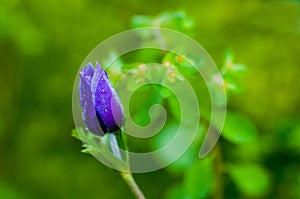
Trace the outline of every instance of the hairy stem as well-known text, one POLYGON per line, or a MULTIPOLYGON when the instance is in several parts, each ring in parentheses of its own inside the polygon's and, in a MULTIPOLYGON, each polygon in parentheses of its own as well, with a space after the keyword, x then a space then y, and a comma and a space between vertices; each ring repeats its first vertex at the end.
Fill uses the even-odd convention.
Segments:
POLYGON ((118 159, 122 160, 122 158, 119 147, 116 136, 115 134, 110 134, 109 137, 110 144, 112 152, 113 153, 115 157, 120 158, 118 159))
MULTIPOLYGON (((145 198, 142 192, 139 188, 132 175, 130 171, 126 172, 122 171, 120 171, 120 173, 123 179, 129 187, 132 192, 136 197, 138 199, 145 199, 145 198)), ((125 161, 120 152, 120 150, 117 138, 115 134, 111 134, 109 137, 110 144, 113 155, 118 158, 121 160, 125 161)), ((128 156, 124 158, 127 159, 128 167, 129 168, 128 156)), ((124 142, 125 140, 120 139, 119 142, 124 142)), ((122 143, 123 145, 127 146, 127 143, 122 143)), ((126 155, 128 155, 127 153, 126 155)))
POLYGON ((122 177, 129 187, 130 189, 136 197, 138 199, 145 199, 145 198, 142 192, 135 181, 131 173, 127 172, 120 172, 122 177))

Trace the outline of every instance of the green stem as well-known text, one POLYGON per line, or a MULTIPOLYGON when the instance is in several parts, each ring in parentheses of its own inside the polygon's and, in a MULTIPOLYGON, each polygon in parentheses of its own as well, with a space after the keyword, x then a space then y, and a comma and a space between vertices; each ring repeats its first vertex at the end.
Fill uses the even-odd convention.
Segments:
POLYGON ((138 199, 145 199, 145 197, 135 181, 131 173, 127 172, 120 172, 120 173, 122 177, 129 187, 130 189, 136 197, 138 199))
POLYGON ((166 44, 164 39, 163 38, 159 28, 160 26, 160 24, 161 22, 157 20, 154 22, 154 26, 157 27, 153 29, 154 36, 158 42, 161 48, 164 49, 166 48, 166 44))
MULTIPOLYGON (((136 197, 138 199, 145 199, 145 198, 142 192, 135 181, 130 171, 128 172, 120 171, 120 173, 123 179, 127 184, 132 192, 136 197)), ((114 156, 123 161, 125 161, 120 152, 120 150, 118 140, 115 134, 110 134, 109 137, 110 146, 113 154, 114 154, 114 156)), ((119 142, 124 142, 122 143, 125 147, 127 151, 127 143, 124 143, 125 139, 123 136, 124 139, 119 140, 119 142)), ((129 169, 128 153, 127 153, 125 158, 129 169)))

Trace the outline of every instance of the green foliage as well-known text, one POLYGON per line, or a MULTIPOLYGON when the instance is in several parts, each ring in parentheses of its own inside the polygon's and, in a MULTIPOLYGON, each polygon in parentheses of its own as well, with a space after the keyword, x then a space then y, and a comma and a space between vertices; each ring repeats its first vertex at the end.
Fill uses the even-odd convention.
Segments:
POLYGON ((201 198, 208 198, 212 192, 214 187, 214 183, 216 179, 214 171, 214 162, 211 156, 203 160, 195 160, 192 164, 190 163, 181 168, 181 170, 183 173, 183 183, 170 188, 166 196, 167 199, 180 199, 184 198, 188 199, 201 198))
MULTIPOLYGON (((151 90, 153 90, 153 86, 152 88, 146 87, 143 88, 145 89, 138 89, 140 90, 139 92, 135 92, 132 96, 132 99, 130 104, 132 108, 131 112, 132 114, 133 120, 139 125, 144 126, 151 122, 148 114, 146 114, 152 106, 154 104, 158 104, 162 103, 162 97, 155 92, 153 93, 154 97, 149 97, 148 95, 151 90), (144 102, 139 104, 136 103, 137 101, 142 102, 144 102)), ((158 87, 156 87, 156 89, 161 89, 158 87)))
POLYGON ((300 125, 298 125, 292 129, 291 132, 286 135, 288 137, 285 137, 286 141, 285 144, 288 149, 292 149, 293 150, 297 153, 300 154, 300 144, 299 146, 300 140, 300 125))
MULTIPOLYGON (((185 12, 163 12, 163 13, 156 16, 155 17, 145 16, 135 15, 137 16, 132 17, 131 22, 131 26, 134 28, 153 27, 170 28, 181 32, 188 33, 194 26, 194 22, 191 18, 187 17, 185 12)), ((144 38, 150 35, 150 34, 142 30, 141 35, 144 38)))
POLYGON ((231 112, 227 112, 225 122, 222 133, 222 136, 229 141, 236 144, 241 144, 248 143, 252 141, 257 137, 258 133, 256 128, 252 122, 248 119, 238 114, 231 112))
POLYGON ((213 186, 214 178, 214 169, 213 162, 211 157, 204 158, 206 159, 196 161, 194 164, 192 164, 190 168, 185 172, 184 179, 184 187, 188 195, 192 196, 192 198, 206 198, 211 194, 213 186))
MULTIPOLYGON (((201 125, 197 133, 197 137, 195 138, 195 142, 193 142, 189 148, 185 151, 181 157, 172 164, 171 165, 167 167, 168 171, 178 175, 182 174, 183 169, 184 170, 192 164, 197 158, 199 148, 198 147, 203 137, 204 129, 201 125)), ((179 125, 176 121, 173 121, 166 123, 165 126, 155 138, 153 141, 153 148, 155 149, 159 149, 161 148, 170 142, 170 140, 174 139, 174 138, 178 132, 179 125)), ((161 153, 159 159, 167 159, 170 155, 167 153, 161 153)), ((186 126, 184 130, 184 131, 188 131, 190 127, 186 126)), ((179 149, 180 151, 180 147, 174 147, 179 149)), ((181 143, 176 143, 179 144, 181 143)))
MULTIPOLYGON (((197 140, 177 161, 167 168, 171 173, 183 176, 183 183, 171 188, 167 195, 167 198, 206 198, 211 196, 215 179, 215 173, 221 172, 220 176, 225 175, 220 171, 215 170, 213 158, 209 157, 202 160, 197 160, 196 158, 202 138, 203 134, 207 129, 202 127, 198 134, 197 140)), ((242 158, 245 154, 251 153, 258 143, 257 141, 259 134, 257 128, 253 122, 244 116, 228 110, 222 134, 223 137, 230 142, 237 145, 233 150, 233 154, 237 147, 244 152, 240 155, 234 153, 234 157, 242 158), (247 147, 251 150, 246 151, 247 147)), ((263 167, 259 165, 249 166, 243 166, 230 163, 229 173, 238 188, 244 193, 250 196, 260 196, 267 193, 270 186, 270 182, 268 176, 264 171, 263 167), (253 174, 257 172, 258 177, 256 179, 253 174)), ((161 100, 155 102, 163 104, 167 99, 168 110, 175 119, 172 123, 167 123, 165 127, 155 138, 153 144, 154 149, 158 149, 166 145, 169 141, 173 139, 177 132, 178 125, 175 121, 181 121, 180 105, 176 98, 166 89, 161 89, 161 93, 156 93, 154 96, 161 94, 161 100)), ((225 87, 227 94, 232 93, 239 93, 243 90, 240 84, 241 77, 244 77, 246 67, 241 64, 235 63, 232 52, 227 52, 221 71, 224 81, 220 81, 213 79, 215 84, 221 84, 225 87)), ((171 53, 167 53, 162 59, 161 63, 165 66, 175 71, 177 70, 183 73, 188 78, 197 82, 196 71, 192 64, 195 64, 201 67, 201 59, 175 55, 171 53)), ((137 28, 149 26, 155 18, 143 16, 135 16, 132 20, 133 27, 137 28)), ((140 118, 141 121, 150 121, 142 116, 154 102, 148 104, 151 99, 145 100, 140 99, 141 107, 136 110, 145 110, 134 114, 133 117, 140 118)), ((209 123, 209 113, 204 112, 203 119, 209 123)), ((170 14, 168 20, 176 20, 176 12, 174 15, 170 14)), ((169 154, 161 154, 161 159, 168 159, 169 154)), ((216 157, 222 156, 220 151, 216 151, 215 154, 216 157)), ((139 35, 144 39, 146 34, 139 35)), ((147 93, 149 90, 143 90, 147 93)), ((190 131, 187 127, 186 131, 190 131)), ((223 186, 219 184, 217 187, 223 186)), ((177 28, 177 25, 172 28, 177 28)), ((256 156, 258 153, 252 155, 256 156)), ((147 76, 145 73, 143 76, 147 76)))
MULTIPOLYGON (((241 1, 235 0, 203 1, 141 1, 137 0, 123 1, 59 1, 46 0, 42 2, 31 0, 1 0, 0 5, 0 49, 1 53, 0 94, 0 126, 0 198, 104 198, 132 198, 131 194, 115 172, 106 168, 92 158, 77 152, 81 144, 70 137, 68 133, 74 125, 70 106, 74 77, 85 55, 101 41, 114 34, 129 28, 131 16, 147 16, 138 19, 132 27, 141 27, 153 25, 154 19, 159 17, 163 22, 160 27, 174 28, 190 35, 202 44, 221 69, 231 61, 244 64, 247 68, 246 73, 241 70, 223 74, 230 97, 228 103, 229 111, 243 118, 251 118, 251 124, 260 131, 251 142, 235 144, 219 140, 219 152, 212 153, 221 155, 221 160, 214 162, 214 174, 221 173, 215 176, 214 186, 223 188, 213 189, 208 198, 217 198, 218 194, 225 198, 300 198, 299 179, 299 103, 300 99, 299 68, 300 59, 299 18, 299 1, 241 1), (257 166, 260 173, 267 173, 272 180, 262 186, 253 189, 260 196, 256 197, 239 187, 246 179, 235 180, 226 174, 228 164, 231 172, 241 170, 239 166, 244 164, 257 166), (165 9, 170 10, 185 10, 185 15, 178 13, 158 14, 165 9), (227 56, 227 48, 231 49, 231 54, 227 56), (264 193, 261 187, 271 190, 264 193)), ((137 175, 138 179, 148 198, 161 198, 165 194, 167 198, 182 199, 194 199, 186 193, 184 184, 185 172, 198 163, 187 158, 176 171, 169 168, 163 171, 137 175)), ((116 62, 116 68, 112 67, 109 75, 117 81, 120 65, 123 65, 122 72, 154 58, 161 62, 163 58, 152 52, 140 53, 137 63, 116 62)), ((166 90, 161 90, 162 97, 169 102, 172 97, 166 90)), ((202 103, 207 103, 204 95, 198 96, 202 103)), ((173 110, 171 114, 175 118, 181 114, 173 110)), ((195 146, 195 153, 199 148, 201 142, 195 146)), ((139 146, 145 148, 142 142, 136 143, 139 146)), ((194 158, 194 152, 186 156, 194 158)), ((176 102, 170 107, 176 107, 176 102)))
MULTIPOLYGON (((179 55, 181 56, 168 52, 165 56, 162 61, 162 63, 166 65, 170 65, 172 67, 176 66, 183 74, 190 74, 189 78, 190 77, 191 77, 198 71, 193 67, 201 67, 202 63, 201 58, 194 58, 193 56, 193 59, 186 57, 185 53, 183 52, 179 55)), ((180 50, 179 51, 180 53, 180 50)))
POLYGON ((246 69, 244 65, 240 64, 234 62, 233 54, 230 52, 228 52, 225 59, 224 65, 221 69, 221 72, 224 79, 224 86, 229 92, 236 93, 240 93, 243 89, 240 84, 240 81, 243 76, 244 78, 244 74, 246 69))
MULTIPOLYGON (((126 157, 117 157, 114 153, 113 145, 110 144, 111 137, 116 136, 115 134, 106 134, 103 136, 99 136, 80 128, 79 128, 72 130, 72 136, 82 141, 84 149, 82 151, 83 153, 87 153, 91 154, 96 157, 96 158, 100 156, 105 158, 108 162, 116 168, 122 169, 124 170, 128 170, 128 163, 126 159, 126 157)), ((121 132, 117 132, 115 133, 119 133, 121 132)))
POLYGON ((262 196, 266 194, 270 187, 270 180, 268 175, 264 168, 258 165, 252 164, 254 165, 242 165, 236 164, 238 165, 232 165, 228 167, 229 171, 228 171, 232 179, 239 189, 245 194, 249 196, 256 197, 262 196))

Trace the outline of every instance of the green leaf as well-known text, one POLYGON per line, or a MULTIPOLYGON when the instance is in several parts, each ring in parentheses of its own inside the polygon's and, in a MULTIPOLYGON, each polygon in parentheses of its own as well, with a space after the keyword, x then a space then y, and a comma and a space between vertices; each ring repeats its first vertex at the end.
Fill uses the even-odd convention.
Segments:
POLYGON ((152 18, 146 16, 142 16, 136 15, 137 16, 133 16, 131 20, 131 25, 133 28, 137 28, 150 27, 152 26, 153 22, 152 18))
MULTIPOLYGON (((149 115, 149 112, 152 106, 156 104, 162 104, 163 100, 163 98, 158 94, 157 93, 153 87, 149 86, 143 86, 145 87, 140 87, 132 96, 130 102, 130 108, 131 108, 130 112, 134 121, 140 126, 144 126, 150 123, 151 119, 149 115), (148 97, 150 92, 153 97, 148 97), (135 103, 138 102, 140 103, 135 103)), ((160 114, 160 110, 159 112, 158 109, 153 109, 154 111, 153 118, 151 118, 155 121, 160 114)))
POLYGON ((259 159, 261 159, 261 156, 262 148, 265 147, 262 143, 264 142, 262 141, 257 138, 257 139, 247 143, 233 147, 229 148, 227 153, 232 157, 230 158, 237 160, 256 161, 259 159))
POLYGON ((171 90, 165 87, 163 87, 160 92, 160 94, 163 98, 167 98, 172 96, 172 94, 173 94, 171 90))
MULTIPOLYGON (((196 160, 198 160, 198 152, 200 144, 204 135, 204 127, 200 126, 195 139, 193 143, 189 147, 176 161, 169 166, 167 167, 168 171, 169 171, 175 174, 180 174, 196 160)), ((159 134, 154 137, 152 145, 154 150, 157 150, 165 146, 175 137, 178 132, 179 125, 181 125, 174 122, 167 122, 164 128, 159 133, 159 134)), ((169 158, 170 154, 168 153, 160 153, 158 160, 162 159, 164 160, 169 158)), ((184 131, 188 131, 190 130, 188 126, 185 126, 185 127, 184 131)), ((179 149, 181 151, 180 147, 174 147, 179 149)), ((174 153, 178 153, 176 152, 174 151, 174 153)))
MULTIPOLYGON (((133 16, 131 20, 131 27, 134 28, 139 28, 152 27, 153 25, 153 19, 150 17, 145 16, 141 16, 137 15, 138 16, 133 16)), ((144 39, 149 39, 152 35, 153 33, 151 31, 143 29, 138 29, 136 30, 139 36, 144 39)))
POLYGON ((230 112, 227 112, 225 123, 223 128, 222 135, 227 140, 236 144, 241 144, 248 143, 254 140, 257 136, 258 132, 256 128, 252 122, 248 119, 238 114, 230 112))
POLYGON ((300 126, 298 126, 293 129, 293 130, 288 133, 285 134, 289 137, 286 139, 285 146, 290 149, 291 149, 296 152, 300 153, 300 126))
POLYGON ((193 67, 200 67, 202 64, 203 63, 201 59, 199 58, 188 56, 186 54, 185 50, 183 50, 179 48, 180 49, 176 49, 179 55, 169 52, 166 54, 162 61, 163 64, 168 67, 173 68, 177 70, 180 70, 180 72, 184 72, 190 74, 194 74, 197 72, 199 72, 193 67))
POLYGON ((207 198, 210 194, 212 190, 214 177, 213 170, 213 159, 209 156, 204 159, 199 160, 193 164, 192 164, 190 168, 186 170, 186 172, 184 176, 184 187, 187 193, 195 198, 207 198))
POLYGON ((225 88, 229 93, 238 94, 242 92, 243 92, 244 89, 236 79, 236 77, 233 77, 224 75, 223 77, 224 83, 225 88))
POLYGON ((270 186, 270 181, 269 177, 267 173, 261 166, 254 164, 252 164, 247 165, 233 165, 229 166, 229 174, 236 185, 243 193, 249 196, 256 197, 263 196, 269 190, 270 186))
POLYGON ((122 75, 122 69, 123 65, 125 65, 124 61, 122 59, 119 54, 115 51, 110 51, 106 60, 104 60, 104 66, 109 67, 109 72, 111 73, 110 77, 113 76, 118 75, 122 75))
POLYGON ((108 160, 109 163, 119 168, 126 170, 128 169, 128 166, 126 161, 126 157, 121 158, 121 159, 113 154, 112 149, 112 145, 110 145, 110 138, 108 133, 103 136, 99 136, 95 134, 88 131, 86 131, 82 128, 77 128, 72 131, 72 136, 73 136, 80 140, 84 143, 83 146, 84 149, 80 152, 92 154, 94 157, 108 160))
POLYGON ((246 70, 246 68, 244 65, 240 64, 234 62, 234 58, 232 54, 233 53, 228 52, 226 56, 224 65, 221 70, 222 75, 224 80, 224 85, 227 91, 234 93, 239 93, 243 91, 243 87, 240 84, 241 77, 243 76, 246 70))
POLYGON ((177 11, 179 12, 165 12, 157 16, 154 20, 154 25, 156 25, 160 27, 169 28, 185 33, 187 33, 193 28, 194 24, 194 20, 191 20, 193 19, 187 17, 185 13, 183 12, 177 11))
MULTIPOLYGON (((153 17, 138 15, 134 16, 131 20, 131 27, 134 28, 155 27, 169 28, 172 29, 185 33, 190 33, 194 26, 194 20, 186 16, 187 15, 183 12, 163 12, 163 13, 158 15, 158 16, 153 17)), ((139 34, 142 38, 148 38, 150 37, 152 33, 146 30, 138 30, 139 34)))
POLYGON ((246 69, 246 67, 244 65, 236 63, 234 63, 234 58, 232 54, 230 53, 229 53, 226 55, 224 67, 222 69, 223 72, 236 74, 243 73, 246 69))
POLYGON ((81 140, 79 136, 78 131, 77 129, 73 129, 71 135, 76 138, 76 139, 81 140))

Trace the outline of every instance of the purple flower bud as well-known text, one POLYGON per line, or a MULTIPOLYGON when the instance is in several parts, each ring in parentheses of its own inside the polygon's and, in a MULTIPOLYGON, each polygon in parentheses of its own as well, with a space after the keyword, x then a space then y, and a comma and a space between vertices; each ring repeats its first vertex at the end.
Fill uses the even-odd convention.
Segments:
POLYGON ((82 117, 88 130, 94 133, 101 135, 108 132, 114 132, 120 129, 123 124, 124 120, 124 116, 120 100, 115 90, 112 86, 105 71, 101 67, 97 61, 95 71, 91 63, 80 71, 80 82, 79 86, 80 98, 80 104, 82 108, 82 117))

